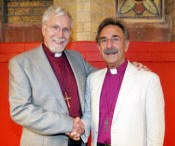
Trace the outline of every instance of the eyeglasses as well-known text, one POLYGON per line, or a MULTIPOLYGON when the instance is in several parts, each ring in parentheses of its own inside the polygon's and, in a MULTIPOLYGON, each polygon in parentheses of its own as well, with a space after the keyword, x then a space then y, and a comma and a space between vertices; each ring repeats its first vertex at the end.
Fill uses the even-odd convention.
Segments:
POLYGON ((103 37, 105 38, 100 38, 99 42, 101 43, 99 44, 106 45, 108 41, 109 41, 114 44, 118 43, 118 41, 119 43, 121 39, 119 38, 121 37, 115 36, 111 38, 108 38, 110 39, 103 37))
POLYGON ((56 25, 50 25, 44 24, 52 30, 50 31, 53 31, 55 33, 62 31, 64 34, 70 34, 71 30, 70 29, 66 27, 61 29, 60 26, 56 25))

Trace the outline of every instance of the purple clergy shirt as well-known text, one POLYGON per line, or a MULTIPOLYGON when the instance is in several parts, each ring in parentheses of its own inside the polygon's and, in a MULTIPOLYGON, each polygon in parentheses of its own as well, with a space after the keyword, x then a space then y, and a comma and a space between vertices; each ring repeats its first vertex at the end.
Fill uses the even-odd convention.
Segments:
POLYGON ((118 96, 123 78, 128 62, 126 59, 125 62, 117 68, 117 74, 111 74, 110 70, 111 69, 107 68, 107 72, 104 80, 100 98, 99 115, 99 121, 98 138, 98 143, 107 144, 111 144, 111 128, 113 116, 114 111, 118 96), (108 118, 108 126, 106 122, 106 121, 108 118))
POLYGON ((77 117, 81 117, 82 113, 81 112, 80 100, 79 99, 78 89, 74 75, 70 65, 63 51, 62 55, 60 57, 56 57, 54 56, 55 54, 50 51, 43 43, 43 48, 54 72, 59 83, 62 93, 65 99, 66 96, 71 97, 71 99, 65 100, 69 113, 70 116, 74 118, 77 117))

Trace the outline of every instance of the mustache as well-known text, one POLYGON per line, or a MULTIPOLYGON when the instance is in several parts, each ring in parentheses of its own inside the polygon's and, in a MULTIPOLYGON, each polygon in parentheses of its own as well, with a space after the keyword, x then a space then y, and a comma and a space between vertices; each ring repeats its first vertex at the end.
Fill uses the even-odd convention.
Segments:
POLYGON ((107 49, 103 51, 106 55, 119 53, 118 49, 114 48, 110 48, 108 49, 107 49))

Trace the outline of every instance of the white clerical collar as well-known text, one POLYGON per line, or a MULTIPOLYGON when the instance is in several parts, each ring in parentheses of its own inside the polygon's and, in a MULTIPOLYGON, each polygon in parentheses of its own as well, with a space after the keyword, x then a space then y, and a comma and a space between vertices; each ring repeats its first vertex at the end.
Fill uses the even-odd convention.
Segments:
POLYGON ((117 69, 115 67, 114 69, 110 69, 110 73, 113 74, 117 74, 117 69))
POLYGON ((58 52, 60 53, 56 52, 54 55, 56 58, 61 56, 62 54, 62 52, 58 52))

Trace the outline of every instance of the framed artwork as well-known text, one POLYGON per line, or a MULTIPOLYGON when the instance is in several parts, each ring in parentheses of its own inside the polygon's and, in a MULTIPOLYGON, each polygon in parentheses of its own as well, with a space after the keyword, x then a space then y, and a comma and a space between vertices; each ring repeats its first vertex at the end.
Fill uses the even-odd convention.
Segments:
POLYGON ((116 0, 116 7, 117 17, 129 19, 135 21, 142 19, 145 20, 163 20, 164 18, 164 0, 116 0))

